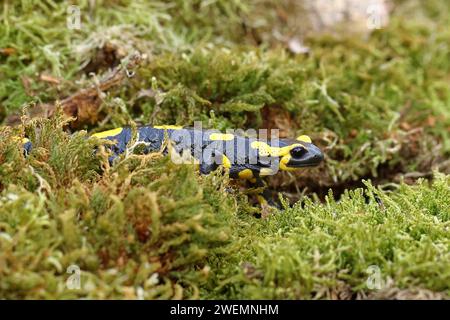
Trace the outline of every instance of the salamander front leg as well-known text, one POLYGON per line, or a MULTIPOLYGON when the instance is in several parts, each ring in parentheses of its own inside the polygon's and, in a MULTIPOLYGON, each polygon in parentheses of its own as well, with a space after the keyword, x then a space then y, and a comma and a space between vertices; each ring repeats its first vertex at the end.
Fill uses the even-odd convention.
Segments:
POLYGON ((281 208, 280 204, 274 201, 272 193, 268 188, 267 184, 260 176, 255 177, 254 183, 252 180, 251 182, 257 190, 256 195, 258 202, 263 210, 263 215, 263 216, 267 215, 267 212, 264 215, 264 211, 271 211, 271 209, 279 209, 281 208))

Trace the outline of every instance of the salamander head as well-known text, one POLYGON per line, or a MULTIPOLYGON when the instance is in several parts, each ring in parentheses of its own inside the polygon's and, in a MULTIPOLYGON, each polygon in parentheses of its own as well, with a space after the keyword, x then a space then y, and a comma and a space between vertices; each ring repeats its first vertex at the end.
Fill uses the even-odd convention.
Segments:
POLYGON ((304 167, 315 166, 319 165, 323 161, 324 157, 322 151, 316 146, 312 143, 310 138, 306 136, 300 136, 297 140, 291 141, 285 141, 285 143, 290 143, 285 147, 286 151, 280 157, 280 169, 287 171, 293 170, 304 167))
POLYGON ((323 154, 320 149, 310 142, 302 141, 298 141, 289 145, 289 152, 285 154, 280 157, 280 169, 285 171, 294 170, 299 168, 316 166, 320 164, 323 160, 323 154))
POLYGON ((299 168, 319 165, 323 161, 324 157, 320 149, 312 143, 310 137, 303 135, 294 140, 290 139, 281 139, 278 141, 276 146, 274 142, 268 144, 264 142, 256 141, 252 143, 252 147, 257 149, 260 156, 278 157, 279 161, 279 169, 285 171, 291 171, 299 168))

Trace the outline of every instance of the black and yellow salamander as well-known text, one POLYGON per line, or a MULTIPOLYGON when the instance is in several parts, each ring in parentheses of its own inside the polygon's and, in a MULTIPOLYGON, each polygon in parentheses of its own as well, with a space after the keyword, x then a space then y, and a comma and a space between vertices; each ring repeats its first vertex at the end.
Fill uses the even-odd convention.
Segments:
MULTIPOLYGON (((304 167, 315 166, 321 163, 323 159, 323 155, 320 149, 312 143, 311 139, 306 134, 295 139, 259 139, 231 133, 221 133, 216 131, 182 127, 169 125, 167 126, 142 126, 136 128, 136 135, 133 140, 133 131, 131 127, 118 128, 93 134, 92 136, 102 139, 106 139, 115 142, 107 146, 111 151, 110 163, 120 154, 129 151, 131 141, 142 146, 143 153, 160 152, 169 153, 169 145, 174 152, 170 154, 177 154, 171 159, 180 163, 186 154, 199 165, 201 174, 207 174, 221 166, 229 170, 229 174, 231 178, 248 180, 257 187, 263 187, 264 183, 261 178, 265 176, 273 175, 280 171, 289 171, 304 167)), ((24 140, 24 153, 30 153, 32 146, 30 140, 24 140)))

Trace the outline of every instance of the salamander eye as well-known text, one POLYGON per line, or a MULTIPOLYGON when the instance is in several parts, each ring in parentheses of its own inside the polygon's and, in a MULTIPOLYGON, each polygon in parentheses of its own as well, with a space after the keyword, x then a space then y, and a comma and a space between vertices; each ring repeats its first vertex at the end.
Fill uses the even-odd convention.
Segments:
POLYGON ((290 152, 291 156, 294 158, 300 158, 307 152, 305 148, 301 147, 294 147, 290 152))

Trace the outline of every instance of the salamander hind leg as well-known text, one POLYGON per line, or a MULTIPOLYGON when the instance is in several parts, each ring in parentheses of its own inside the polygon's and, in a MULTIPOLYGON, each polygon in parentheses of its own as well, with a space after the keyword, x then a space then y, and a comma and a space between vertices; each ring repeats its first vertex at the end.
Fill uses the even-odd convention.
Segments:
MULTIPOLYGON (((281 204, 274 200, 274 196, 272 192, 268 188, 266 182, 259 176, 257 172, 252 172, 253 177, 247 179, 249 182, 250 189, 248 193, 254 195, 261 208, 261 217, 267 216, 275 212, 276 210, 281 208, 281 204)), ((240 174, 241 178, 245 174, 240 174)))

